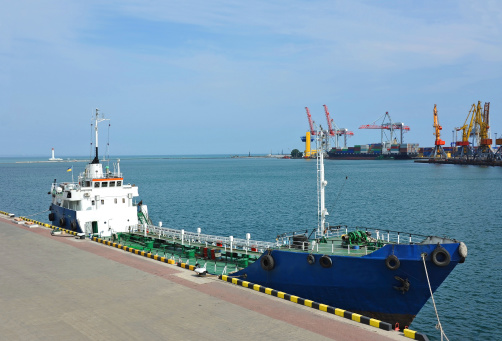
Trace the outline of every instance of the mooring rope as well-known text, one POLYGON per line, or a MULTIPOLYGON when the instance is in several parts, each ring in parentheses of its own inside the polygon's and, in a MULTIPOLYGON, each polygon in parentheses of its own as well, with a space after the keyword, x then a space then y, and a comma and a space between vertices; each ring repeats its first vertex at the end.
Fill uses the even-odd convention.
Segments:
POLYGON ((447 341, 449 341, 449 340, 443 330, 442 327, 439 317, 433 294, 430 283, 427 269, 425 261, 425 255, 426 254, 422 253, 422 258, 426 275, 429 288, 431 295, 432 300, 436 315, 438 322, 437 326, 436 324, 436 329, 439 329, 441 333, 441 340, 443 340, 443 334, 447 341))
POLYGON ((27 217, 28 217, 44 213, 51 210, 48 210, 50 209, 46 210, 36 213, 24 216, 27 217))

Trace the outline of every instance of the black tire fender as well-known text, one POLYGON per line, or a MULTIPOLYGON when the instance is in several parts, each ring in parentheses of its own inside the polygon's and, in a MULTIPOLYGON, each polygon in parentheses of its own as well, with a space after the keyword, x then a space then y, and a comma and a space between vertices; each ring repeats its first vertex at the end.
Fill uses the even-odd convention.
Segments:
POLYGON ((440 246, 439 246, 432 252, 431 257, 432 261, 436 266, 443 267, 448 266, 451 260, 451 257, 448 251, 444 248, 440 246))
POLYGON ((59 225, 60 227, 64 227, 66 224, 66 219, 63 217, 62 216, 59 220, 59 225))
POLYGON ((310 254, 307 257, 307 262, 311 265, 313 265, 315 263, 315 259, 314 255, 310 254))
POLYGON ((320 265, 324 268, 330 268, 332 265, 332 260, 329 256, 325 255, 323 255, 319 260, 320 265))
POLYGON ((273 269, 275 265, 274 258, 269 254, 262 256, 261 261, 261 266, 264 270, 269 271, 273 269))
POLYGON ((51 222, 55 220, 55 216, 53 212, 50 212, 48 218, 50 222, 51 220, 51 222))
POLYGON ((397 256, 393 255, 390 255, 386 258, 385 263, 388 269, 393 270, 397 270, 400 266, 400 262, 397 256))
POLYGON ((77 224, 75 220, 70 223, 71 229, 72 231, 76 231, 77 227, 77 224))

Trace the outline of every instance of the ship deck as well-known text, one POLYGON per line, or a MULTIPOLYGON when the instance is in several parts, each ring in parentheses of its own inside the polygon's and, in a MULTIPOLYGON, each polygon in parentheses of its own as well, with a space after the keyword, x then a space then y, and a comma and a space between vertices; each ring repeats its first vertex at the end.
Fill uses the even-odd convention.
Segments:
POLYGON ((363 256, 374 251, 378 247, 370 246, 348 245, 344 246, 341 235, 327 237, 323 242, 315 243, 310 242, 299 245, 272 243, 262 243, 258 245, 256 241, 250 242, 245 247, 238 243, 234 246, 229 244, 224 237, 210 236, 212 241, 208 241, 205 237, 181 238, 172 234, 163 235, 151 227, 146 231, 140 227, 138 230, 127 233, 119 233, 115 236, 102 239, 138 250, 143 251, 181 263, 206 268, 209 273, 217 275, 232 273, 246 267, 257 260, 268 249, 286 250, 295 252, 358 257, 363 256))

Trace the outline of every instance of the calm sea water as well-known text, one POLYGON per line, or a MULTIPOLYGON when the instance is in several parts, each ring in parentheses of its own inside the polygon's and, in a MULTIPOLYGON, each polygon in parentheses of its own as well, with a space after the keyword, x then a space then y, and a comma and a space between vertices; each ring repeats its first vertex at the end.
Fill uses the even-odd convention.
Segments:
MULTIPOLYGON (((434 295, 442 325, 450 340, 502 339, 497 321, 502 312, 501 232, 502 228, 502 168, 470 166, 417 164, 411 161, 355 161, 327 160, 325 164, 327 186, 326 203, 330 214, 329 223, 383 228, 428 235, 448 236, 465 242, 469 253, 466 262, 458 266, 434 295)), ((151 218, 156 223, 162 220, 164 226, 194 231, 201 226, 203 233, 226 235, 244 238, 246 233, 251 233, 251 238, 272 241, 278 233, 314 228, 317 223, 316 162, 309 160, 289 160, 258 158, 131 158, 122 158, 120 165, 126 182, 139 186, 140 199, 148 206, 151 218)), ((71 181, 72 173, 65 170, 73 165, 75 179, 85 166, 84 162, 64 163, 14 163, 20 159, 0 159, 0 209, 46 222, 51 198, 47 193, 54 178, 60 181, 71 181)), ((437 319, 430 299, 409 328, 426 333, 431 340, 440 340, 439 333, 435 328, 437 319)))

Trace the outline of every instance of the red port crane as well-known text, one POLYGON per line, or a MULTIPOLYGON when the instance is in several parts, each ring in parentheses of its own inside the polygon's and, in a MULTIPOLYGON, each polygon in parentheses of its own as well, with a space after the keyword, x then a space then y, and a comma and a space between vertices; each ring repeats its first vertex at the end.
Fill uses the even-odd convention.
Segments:
MULTIPOLYGON (((333 119, 331 119, 329 111, 327 107, 327 105, 323 105, 325 110, 326 117, 328 125, 328 131, 330 136, 344 136, 344 147, 348 146, 347 145, 347 136, 353 136, 354 134, 353 132, 348 130, 349 129, 342 128, 338 128, 334 123, 333 119), (334 124, 336 130, 332 129, 334 124)), ((338 140, 336 140, 336 147, 338 147, 338 140)))
POLYGON ((314 125, 308 107, 305 107, 309 123, 311 136, 312 135, 316 135, 317 133, 314 128, 314 125))
MULTIPOLYGON (((400 143, 401 145, 403 141, 403 132, 406 131, 406 132, 410 130, 410 127, 405 125, 404 124, 399 122, 397 123, 393 123, 388 112, 387 111, 383 117, 383 119, 382 123, 387 117, 389 121, 389 123, 383 123, 380 125, 376 125, 375 123, 376 121, 371 124, 366 125, 362 125, 358 128, 361 129, 379 129, 382 131, 381 136, 382 144, 383 142, 383 131, 385 130, 389 130, 390 132, 390 140, 392 141, 393 134, 394 130, 401 130, 401 134, 400 143)), ((378 118, 377 121, 379 120, 378 118)))

